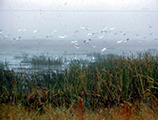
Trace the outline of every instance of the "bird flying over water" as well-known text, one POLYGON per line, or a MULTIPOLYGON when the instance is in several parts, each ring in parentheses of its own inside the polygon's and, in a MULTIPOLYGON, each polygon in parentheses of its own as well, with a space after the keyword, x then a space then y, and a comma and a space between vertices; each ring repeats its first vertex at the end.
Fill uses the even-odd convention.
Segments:
POLYGON ((51 34, 55 34, 53 33, 57 32, 57 30, 53 30, 51 34))
POLYGON ((35 33, 40 32, 38 30, 34 30, 33 33, 35 33))
POLYGON ((74 47, 77 49, 81 48, 79 47, 81 46, 77 43, 75 43, 74 47))
POLYGON ((19 29, 18 32, 25 32, 27 30, 25 29, 19 29))
POLYGON ((75 41, 71 41, 72 45, 73 44, 77 43, 76 39, 75 41))
POLYGON ((119 44, 123 42, 123 40, 119 40, 121 41, 117 41, 117 44, 119 44))
POLYGON ((6 39, 11 35, 9 34, 5 36, 1 34, 0 35, 3 36, 3 39, 6 39))
POLYGON ((88 33, 87 36, 91 36, 92 34, 93 33, 88 33))
POLYGON ((109 32, 113 31, 114 29, 115 31, 115 27, 111 27, 113 28, 109 28, 109 32))
POLYGON ((96 48, 96 45, 92 45, 93 48, 96 48))
POLYGON ((67 37, 67 35, 63 35, 65 36, 57 36, 62 39, 63 39, 67 37))
POLYGON ((108 49, 106 48, 104 48, 100 51, 103 52, 108 49))
POLYGON ((105 36, 103 34, 102 36, 98 36, 99 39, 101 39, 105 36))
POLYGON ((123 40, 117 41, 117 44, 119 44, 123 42, 126 43, 129 41, 129 38, 125 39, 127 40, 123 40))
POLYGON ((87 44, 92 40, 90 39, 86 40, 84 40, 84 43, 87 44))
POLYGON ((81 26, 80 28, 84 30, 90 31, 90 28, 87 26, 81 26))

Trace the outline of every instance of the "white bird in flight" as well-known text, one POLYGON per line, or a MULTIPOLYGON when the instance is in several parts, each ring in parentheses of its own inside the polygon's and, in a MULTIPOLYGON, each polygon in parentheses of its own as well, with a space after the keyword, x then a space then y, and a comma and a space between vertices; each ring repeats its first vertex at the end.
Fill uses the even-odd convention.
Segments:
POLYGON ((76 39, 75 41, 71 41, 72 45, 73 44, 77 43, 76 39))
POLYGON ((80 47, 80 46, 77 40, 73 41, 71 41, 71 44, 74 44, 74 47, 77 49, 81 48, 80 47))
POLYGON ((34 30, 33 33, 35 33, 40 32, 38 30, 34 30))
POLYGON ((6 39, 11 35, 9 34, 5 36, 1 34, 0 35, 3 36, 3 39, 6 39))
POLYGON ((81 48, 79 47, 81 46, 77 43, 75 43, 74 47, 77 49, 81 48))
POLYGON ((55 34, 53 33, 57 32, 57 30, 53 30, 51 34, 55 34))
POLYGON ((81 26, 80 28, 84 30, 90 31, 90 28, 87 26, 81 26))
POLYGON ((96 45, 92 45, 93 48, 96 48, 96 45))
POLYGON ((62 39, 63 39, 67 37, 67 35, 63 35, 65 36, 57 36, 62 39))
POLYGON ((117 44, 119 44, 123 42, 123 40, 119 40, 121 41, 117 41, 117 44))
POLYGON ((113 28, 109 28, 109 32, 113 31, 114 29, 115 31, 115 27, 111 27, 113 28))
POLYGON ((99 39, 101 39, 105 36, 103 34, 102 36, 98 36, 99 39))
POLYGON ((106 48, 104 48, 100 51, 103 52, 108 49, 106 48))
POLYGON ((123 40, 117 41, 117 44, 124 43, 122 42, 127 43, 129 40, 129 38, 125 39, 127 40, 123 40))
POLYGON ((87 36, 92 36, 93 34, 92 33, 88 33, 87 36))
POLYGON ((25 29, 19 29, 18 32, 25 32, 27 30, 25 29))

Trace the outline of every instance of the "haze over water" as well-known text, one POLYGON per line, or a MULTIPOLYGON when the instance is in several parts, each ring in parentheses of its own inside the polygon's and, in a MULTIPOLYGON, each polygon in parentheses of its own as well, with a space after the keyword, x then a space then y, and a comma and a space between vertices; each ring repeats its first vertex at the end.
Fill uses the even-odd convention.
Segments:
POLYGON ((74 4, 71 0, 63 1, 53 1, 44 2, 40 1, 24 2, 25 1, 19 2, 16 0, 11 1, 7 0, 6 1, 2 0, 0 3, 0 61, 4 62, 6 60, 10 62, 15 62, 15 60, 13 61, 14 56, 26 53, 32 55, 46 53, 51 56, 55 56, 72 55, 71 57, 76 57, 82 54, 82 57, 89 53, 93 53, 94 52, 104 54, 122 54, 123 52, 127 54, 131 52, 135 53, 138 52, 150 49, 158 50, 158 15, 157 2, 153 0, 149 1, 146 0, 135 2, 128 4, 128 2, 114 0, 110 3, 101 1, 97 3, 95 0, 90 3, 87 1, 75 1, 74 4))

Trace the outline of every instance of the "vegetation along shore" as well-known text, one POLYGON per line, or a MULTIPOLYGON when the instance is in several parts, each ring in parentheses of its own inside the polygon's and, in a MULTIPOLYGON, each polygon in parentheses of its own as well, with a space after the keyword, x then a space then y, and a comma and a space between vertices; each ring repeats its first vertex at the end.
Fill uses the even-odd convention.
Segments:
MULTIPOLYGON (((121 120, 130 120, 141 119, 145 120, 150 119, 158 119, 158 54, 153 55, 148 52, 144 53, 138 53, 137 58, 132 57, 128 57, 113 55, 97 55, 95 62, 91 62, 82 60, 72 60, 66 68, 62 71, 56 71, 55 73, 53 69, 42 70, 32 73, 27 71, 21 72, 16 72, 13 70, 8 70, 4 68, 6 67, 3 62, 0 65, 0 119, 35 119, 50 119, 55 120, 62 119, 95 120, 100 119, 121 120)), ((39 63, 41 58, 34 57, 31 62, 37 65, 36 58, 39 63)), ((54 64, 49 58, 49 64, 54 64)), ((63 60, 55 61, 59 64, 63 60)), ((45 63, 45 61, 44 64, 49 65, 45 63)))

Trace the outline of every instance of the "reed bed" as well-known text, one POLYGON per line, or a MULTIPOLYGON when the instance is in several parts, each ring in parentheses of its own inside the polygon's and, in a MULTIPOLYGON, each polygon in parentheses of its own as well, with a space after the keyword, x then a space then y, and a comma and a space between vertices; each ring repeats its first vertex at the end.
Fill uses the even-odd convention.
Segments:
POLYGON ((57 65, 62 65, 64 61, 65 62, 67 60, 62 57, 52 57, 47 55, 49 54, 46 54, 42 53, 44 54, 30 56, 26 53, 25 53, 21 55, 18 55, 14 56, 14 59, 22 59, 22 61, 20 62, 24 63, 28 63, 32 65, 33 66, 48 65, 46 66, 57 65))
MULTIPOLYGON (((51 109, 55 109, 61 107, 67 110, 73 106, 74 111, 77 107, 74 106, 80 106, 81 109, 79 115, 83 114, 84 117, 84 110, 95 111, 103 109, 108 109, 113 107, 117 108, 121 107, 126 112, 131 114, 129 106, 137 106, 137 109, 141 110, 140 106, 144 105, 149 108, 157 114, 158 112, 158 60, 158 55, 152 55, 148 52, 144 53, 138 53, 137 58, 112 55, 98 55, 98 56, 95 62, 90 62, 78 60, 72 60, 67 68, 65 68, 64 72, 54 71, 51 68, 44 72, 40 71, 35 73, 26 72, 20 73, 15 73, 14 71, 4 70, 2 64, 0 71, 0 104, 7 104, 22 105, 26 109, 36 110, 40 113, 45 113, 45 106, 51 105, 51 109)), ((129 116, 128 114, 125 116, 129 116)))

